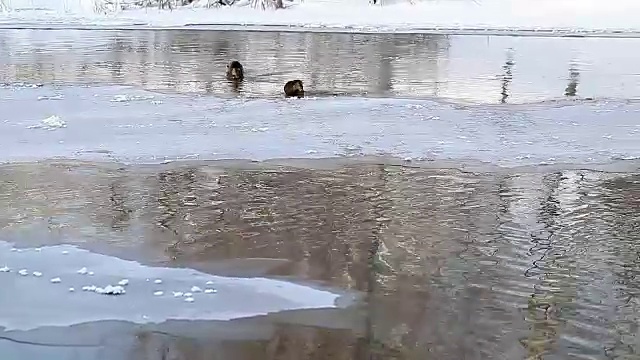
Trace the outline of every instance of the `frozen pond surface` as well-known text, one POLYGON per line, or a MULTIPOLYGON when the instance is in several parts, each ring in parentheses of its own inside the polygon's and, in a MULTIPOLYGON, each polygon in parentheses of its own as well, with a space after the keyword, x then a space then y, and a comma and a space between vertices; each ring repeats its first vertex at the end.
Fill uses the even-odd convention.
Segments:
POLYGON ((0 272, 0 287, 12 290, 0 292, 0 307, 11 310, 0 317, 0 328, 7 330, 29 330, 41 327, 66 326, 105 320, 118 320, 139 323, 161 323, 168 320, 228 320, 267 314, 277 311, 334 307, 338 295, 286 282, 261 278, 229 278, 209 275, 190 269, 147 267, 135 262, 89 252, 72 246, 64 245, 34 249, 13 249, 9 243, 0 242, 0 262, 6 272, 0 272), (123 280, 129 280, 124 286, 126 293, 119 295, 106 295, 82 289, 87 286, 105 287, 109 285, 116 286, 123 280), (24 269, 28 272, 24 275, 18 273, 24 269))
POLYGON ((514 166, 561 163, 578 164, 606 163, 617 160, 632 160, 640 157, 640 103, 624 101, 556 103, 517 107, 446 104, 432 100, 341 97, 324 97, 300 99, 218 99, 209 97, 162 94, 121 87, 26 87, 7 86, 0 88, 1 104, 0 140, 5 147, 0 161, 29 161, 55 157, 149 163, 183 159, 241 159, 264 160, 274 158, 308 157, 315 158, 358 155, 384 155, 410 159, 476 161, 503 166, 514 166))

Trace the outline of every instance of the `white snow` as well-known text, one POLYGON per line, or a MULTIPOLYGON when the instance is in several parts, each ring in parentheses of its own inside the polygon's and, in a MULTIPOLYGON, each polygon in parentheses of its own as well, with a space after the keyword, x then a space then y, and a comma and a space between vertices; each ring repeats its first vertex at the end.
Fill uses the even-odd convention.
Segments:
POLYGON ((58 116, 56 115, 52 115, 42 120, 39 124, 30 126, 27 128, 32 129, 38 129, 42 128, 44 129, 53 130, 66 127, 66 123, 58 116))
POLYGON ((11 23, 38 20, 62 25, 103 26, 144 25, 156 27, 173 27, 189 25, 222 25, 243 27, 258 26, 311 29, 326 31, 342 30, 357 31, 410 31, 434 29, 485 30, 499 31, 510 30, 544 31, 559 30, 586 31, 640 31, 640 22, 636 21, 640 8, 640 2, 633 0, 427 0, 418 1, 381 0, 382 4, 373 5, 366 0, 296 0, 287 9, 263 11, 246 6, 237 6, 205 9, 188 6, 169 11, 152 8, 126 10, 104 15, 93 13, 96 8, 104 9, 103 0, 4 0, 10 10, 0 17, 0 22, 11 23), (41 10, 33 10, 33 2, 40 3, 41 10))
POLYGON ((107 285, 107 286, 103 288, 99 287, 95 288, 95 290, 94 290, 97 294, 110 295, 121 295, 126 293, 126 292, 122 286, 117 286, 107 285))

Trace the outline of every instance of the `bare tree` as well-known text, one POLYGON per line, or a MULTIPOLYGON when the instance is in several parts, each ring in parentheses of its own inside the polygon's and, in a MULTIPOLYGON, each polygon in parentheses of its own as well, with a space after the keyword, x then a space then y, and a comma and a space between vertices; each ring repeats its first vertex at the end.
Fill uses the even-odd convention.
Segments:
POLYGON ((284 8, 283 1, 281 0, 251 0, 251 6, 255 8, 261 8, 259 9, 265 10, 269 8, 276 9, 280 9, 284 8))

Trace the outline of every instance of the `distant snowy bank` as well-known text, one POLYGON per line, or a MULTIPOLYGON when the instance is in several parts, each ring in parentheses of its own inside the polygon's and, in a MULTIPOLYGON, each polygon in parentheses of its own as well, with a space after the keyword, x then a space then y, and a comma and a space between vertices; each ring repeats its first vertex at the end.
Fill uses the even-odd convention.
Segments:
POLYGON ((640 32, 640 23, 636 19, 640 9, 640 1, 632 0, 405 0, 380 0, 374 5, 371 0, 198 0, 183 6, 173 0, 172 6, 159 6, 157 0, 1 0, 4 11, 0 17, 0 23, 4 25, 23 22, 58 23, 64 25, 127 26, 170 27, 193 26, 280 27, 333 30, 348 29, 354 31, 412 31, 443 30, 565 32, 640 32), (273 6, 281 3, 284 9, 273 10, 273 6), (227 7, 220 3, 233 3, 227 7))

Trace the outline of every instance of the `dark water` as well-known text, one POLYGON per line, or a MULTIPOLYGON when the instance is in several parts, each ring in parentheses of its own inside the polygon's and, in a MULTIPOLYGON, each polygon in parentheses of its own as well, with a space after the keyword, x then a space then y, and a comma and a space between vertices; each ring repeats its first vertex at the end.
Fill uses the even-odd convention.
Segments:
POLYGON ((253 97, 281 97, 284 82, 296 78, 303 80, 308 91, 317 95, 343 94, 352 95, 442 98, 483 103, 520 103, 562 99, 603 98, 629 99, 640 97, 640 79, 636 59, 640 54, 640 39, 624 38, 547 38, 495 36, 457 36, 414 34, 394 35, 337 34, 222 31, 162 31, 0 30, 0 82, 28 81, 74 83, 96 82, 114 84, 128 84, 152 90, 231 96, 238 93, 253 97), (246 67, 247 79, 241 89, 234 89, 224 79, 225 65, 232 59, 239 59, 246 67))
POLYGON ((332 312, 312 311, 316 323, 305 322, 293 315, 269 316, 217 324, 215 330, 176 325, 162 332, 119 324, 87 324, 62 331, 53 329, 11 334, 15 337, 51 341, 52 337, 62 344, 90 338, 99 343, 100 352, 91 356, 70 345, 76 357, 59 355, 61 349, 35 346, 31 353, 56 358, 199 359, 634 359, 638 357, 640 218, 640 174, 620 174, 573 170, 548 173, 478 173, 365 164, 321 170, 282 167, 246 169, 208 165, 127 166, 68 163, 5 165, 0 170, 0 238, 25 246, 68 243, 153 264, 191 267, 219 274, 282 277, 362 292, 366 301, 337 316, 332 312))

